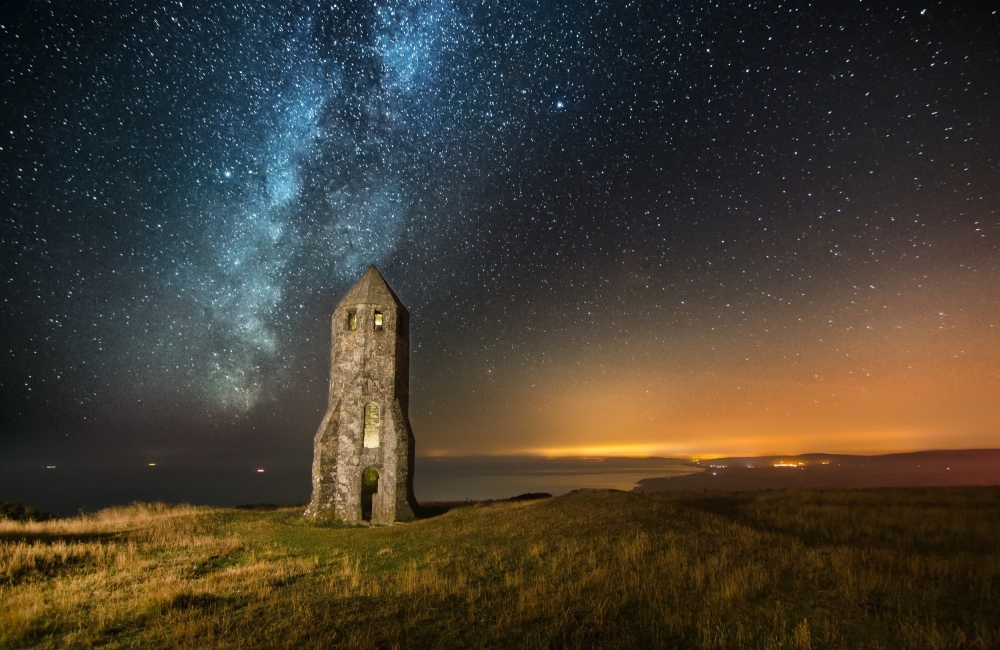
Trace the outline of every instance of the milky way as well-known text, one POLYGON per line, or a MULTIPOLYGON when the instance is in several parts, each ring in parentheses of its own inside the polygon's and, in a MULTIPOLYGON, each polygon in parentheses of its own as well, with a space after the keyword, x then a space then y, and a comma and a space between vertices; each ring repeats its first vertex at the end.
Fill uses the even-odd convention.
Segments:
POLYGON ((268 3, 210 7, 182 2, 102 9, 67 3, 20 3, 1 19, 0 250, 3 286, 2 441, 26 441, 116 433, 126 440, 193 440, 210 431, 269 436, 306 446, 324 406, 330 311, 366 266, 376 263, 413 313, 413 422, 426 453, 588 449, 672 453, 886 449, 983 444, 997 433, 1000 333, 998 214, 1000 158, 1000 18, 993 6, 751 3, 485 3, 433 0, 426 2, 268 3))

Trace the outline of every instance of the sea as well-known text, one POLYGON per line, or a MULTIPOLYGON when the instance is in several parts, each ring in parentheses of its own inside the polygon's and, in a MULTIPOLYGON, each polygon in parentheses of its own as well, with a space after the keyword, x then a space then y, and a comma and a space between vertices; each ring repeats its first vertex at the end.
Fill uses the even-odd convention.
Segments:
POLYGON ((703 471, 698 468, 687 465, 688 460, 668 458, 626 458, 614 457, 570 458, 562 457, 552 458, 521 456, 502 456, 498 457, 449 457, 417 459, 414 488, 419 500, 435 501, 504 499, 526 493, 547 493, 557 496, 580 488, 632 490, 642 478, 677 476, 703 471))
MULTIPOLYGON (((311 459, 306 457, 282 458, 179 454, 152 454, 144 456, 110 457, 80 456, 0 458, 0 501, 12 500, 62 516, 140 501, 199 504, 226 507, 261 504, 292 505, 307 503, 310 495, 311 459)), ((414 491, 419 502, 446 502, 506 499, 527 493, 547 493, 556 496, 581 488, 631 490, 639 479, 682 475, 703 471, 687 465, 683 458, 548 458, 529 456, 474 456, 470 457, 418 457, 415 462, 414 491)))

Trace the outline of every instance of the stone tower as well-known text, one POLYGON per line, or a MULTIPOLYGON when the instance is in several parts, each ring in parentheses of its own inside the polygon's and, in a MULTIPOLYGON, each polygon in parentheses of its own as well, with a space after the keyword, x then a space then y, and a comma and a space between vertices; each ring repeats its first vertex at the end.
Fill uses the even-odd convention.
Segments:
POLYGON ((414 439, 408 417, 409 351, 409 313, 375 267, 371 266, 338 304, 332 315, 331 371, 328 408, 315 437, 312 477, 313 491, 305 516, 355 522, 370 518, 371 524, 390 524, 413 519, 416 506, 413 490, 414 439))

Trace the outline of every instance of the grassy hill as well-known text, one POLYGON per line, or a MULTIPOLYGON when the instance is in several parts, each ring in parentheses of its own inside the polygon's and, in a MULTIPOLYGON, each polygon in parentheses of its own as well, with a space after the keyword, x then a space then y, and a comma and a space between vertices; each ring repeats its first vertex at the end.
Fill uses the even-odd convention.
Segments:
POLYGON ((1000 487, 636 495, 622 492, 582 491, 543 501, 494 503, 455 508, 439 516, 388 528, 317 526, 303 520, 298 509, 256 511, 153 504, 110 509, 85 517, 45 522, 0 522, 0 647, 162 647, 303 648, 522 647, 849 648, 1000 648, 1000 487))

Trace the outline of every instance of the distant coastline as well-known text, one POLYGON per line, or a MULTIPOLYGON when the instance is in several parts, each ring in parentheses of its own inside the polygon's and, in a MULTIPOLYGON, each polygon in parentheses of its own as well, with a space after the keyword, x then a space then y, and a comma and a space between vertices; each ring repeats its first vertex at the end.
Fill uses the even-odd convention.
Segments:
POLYGON ((702 472, 684 475, 643 478, 633 490, 638 493, 705 489, 731 491, 792 488, 843 488, 918 487, 1000 485, 1000 449, 972 449, 968 450, 937 450, 869 456, 815 453, 799 455, 719 458, 702 461, 688 461, 686 465, 702 468, 702 472))
MULTIPOLYGON (((582 487, 641 492, 698 490, 743 491, 790 488, 844 488, 921 487, 1000 484, 1000 449, 930 451, 872 456, 815 453, 800 455, 720 458, 699 461, 688 458, 573 457, 503 456, 416 457, 415 490, 418 502, 502 500, 528 492, 544 492, 558 496, 582 487)), ((62 516, 135 502, 187 503, 227 507, 251 503, 298 504, 308 500, 310 459, 304 454, 265 458, 223 454, 177 454, 156 457, 155 464, 139 457, 111 460, 100 454, 58 458, 0 458, 0 499, 19 502, 62 516)))

